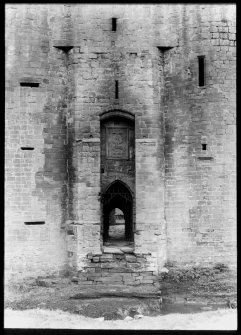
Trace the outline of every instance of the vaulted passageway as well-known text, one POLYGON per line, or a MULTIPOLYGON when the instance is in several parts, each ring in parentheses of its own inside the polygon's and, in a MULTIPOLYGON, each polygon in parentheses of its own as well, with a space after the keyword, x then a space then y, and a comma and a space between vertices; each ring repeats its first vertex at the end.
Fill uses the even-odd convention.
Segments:
POLYGON ((125 185, 125 184, 120 181, 115 181, 117 182, 112 183, 103 195, 103 242, 111 242, 112 244, 116 244, 124 241, 128 241, 130 242, 134 241, 133 230, 133 198, 130 191, 125 185), (124 234, 122 235, 118 234, 111 237, 109 233, 111 221, 111 213, 117 208, 123 212, 124 226, 124 234))

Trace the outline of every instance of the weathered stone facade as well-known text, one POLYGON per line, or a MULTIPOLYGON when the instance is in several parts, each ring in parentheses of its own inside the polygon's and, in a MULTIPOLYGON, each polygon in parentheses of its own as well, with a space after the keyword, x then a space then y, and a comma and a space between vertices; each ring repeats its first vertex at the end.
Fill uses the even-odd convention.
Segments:
MULTIPOLYGON (((208 5, 200 4, 146 5, 8 4, 6 8, 6 65, 5 170, 5 273, 21 276, 42 275, 73 269, 80 271, 87 268, 95 255, 96 265, 105 258, 103 254, 103 195, 113 182, 118 181, 130 194, 130 225, 133 234, 135 262, 140 269, 139 257, 146 264, 142 271, 159 272, 166 262, 177 264, 212 264, 219 262, 236 266, 236 21, 236 5, 208 5), (199 82, 198 56, 205 56, 205 85, 200 87, 199 82), (108 130, 115 137, 116 145, 106 149, 108 130), (117 18, 116 32, 112 30, 112 18, 117 18), (116 133, 116 123, 124 129, 116 133), (127 147, 120 147, 126 141, 127 147)), ((140 275, 138 280, 150 280, 140 275)))

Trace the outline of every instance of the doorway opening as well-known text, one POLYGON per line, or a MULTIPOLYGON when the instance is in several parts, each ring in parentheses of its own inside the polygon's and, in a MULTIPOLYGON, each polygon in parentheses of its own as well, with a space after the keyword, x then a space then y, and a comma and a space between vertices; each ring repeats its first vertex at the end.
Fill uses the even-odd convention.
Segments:
POLYGON ((125 240, 125 221, 124 214, 119 208, 115 208, 110 212, 109 217, 109 229, 108 233, 109 241, 113 243, 123 240, 125 240))
POLYGON ((131 193, 122 181, 117 181, 112 183, 107 190, 103 195, 103 239, 104 245, 108 245, 119 246, 123 245, 130 244, 134 241, 133 226, 133 198, 131 193))

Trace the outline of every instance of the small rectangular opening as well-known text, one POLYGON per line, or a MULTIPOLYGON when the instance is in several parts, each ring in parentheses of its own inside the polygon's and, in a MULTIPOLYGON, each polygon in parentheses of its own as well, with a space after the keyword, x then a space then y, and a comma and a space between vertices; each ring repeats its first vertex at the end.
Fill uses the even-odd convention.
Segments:
POLYGON ((21 150, 34 150, 34 147, 21 147, 21 150))
POLYGON ((115 83, 115 99, 118 99, 118 80, 116 80, 115 83))
POLYGON ((198 83, 200 87, 206 86, 205 85, 205 56, 198 56, 198 60, 199 72, 199 78, 198 83))
POLYGON ((20 82, 20 86, 27 87, 39 87, 39 83, 31 82, 20 82))
POLYGON ((199 160, 213 160, 213 157, 198 157, 199 160))
POLYGON ((25 225, 41 225, 45 224, 45 221, 33 221, 29 222, 24 222, 25 225))
POLYGON ((207 144, 202 144, 202 150, 207 150, 207 144))
POLYGON ((117 25, 117 18, 112 18, 112 31, 116 31, 117 25))

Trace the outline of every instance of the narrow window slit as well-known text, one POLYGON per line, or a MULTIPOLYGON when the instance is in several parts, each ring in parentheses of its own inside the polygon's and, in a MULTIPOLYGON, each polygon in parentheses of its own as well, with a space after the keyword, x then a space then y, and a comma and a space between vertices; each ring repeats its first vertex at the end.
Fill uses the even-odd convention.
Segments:
POLYGON ((213 160, 213 157, 198 157, 198 160, 208 161, 209 159, 210 161, 213 160))
POLYGON ((117 18, 112 18, 112 31, 116 31, 117 25, 117 18))
POLYGON ((118 92, 119 94, 118 89, 118 80, 116 80, 115 83, 115 99, 118 99, 119 95, 118 92))
POLYGON ((21 150, 34 150, 34 147, 21 147, 21 150))
POLYGON ((45 224, 45 221, 34 221, 30 222, 24 222, 25 225, 41 225, 45 224))
POLYGON ((39 87, 39 83, 29 82, 20 82, 20 86, 27 87, 39 87))
POLYGON ((198 56, 198 60, 199 72, 199 86, 201 87, 205 86, 205 56, 198 56))
POLYGON ((202 150, 207 150, 207 144, 202 144, 202 150))

